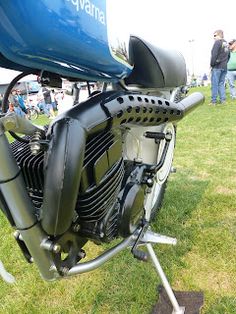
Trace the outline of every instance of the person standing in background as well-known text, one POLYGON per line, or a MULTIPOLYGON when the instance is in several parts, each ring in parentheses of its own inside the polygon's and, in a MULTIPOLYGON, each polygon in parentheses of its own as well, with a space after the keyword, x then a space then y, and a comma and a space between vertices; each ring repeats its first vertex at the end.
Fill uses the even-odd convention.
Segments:
POLYGON ((54 113, 57 109, 57 106, 55 96, 55 92, 53 88, 50 93, 52 104, 51 102, 53 109, 54 113))
POLYGON ((229 58, 229 51, 227 42, 224 39, 224 35, 222 30, 216 30, 214 33, 214 41, 215 41, 211 51, 211 58, 210 62, 211 70, 211 101, 210 105, 216 105, 218 96, 219 96, 219 100, 222 105, 225 101, 226 100, 225 89, 225 80, 227 72, 227 65, 229 58))
POLYGON ((28 113, 26 108, 24 100, 21 94, 21 90, 17 90, 16 92, 16 96, 20 107, 25 114, 26 114, 28 113))
POLYGON ((25 113, 22 110, 19 103, 17 95, 17 92, 14 88, 11 92, 11 94, 9 96, 9 111, 12 112, 14 111, 17 115, 21 117, 25 117, 25 113))
POLYGON ((229 84, 230 92, 230 96, 232 99, 236 99, 236 91, 235 87, 236 73, 236 39, 233 39, 229 41, 230 58, 227 65, 227 79, 229 84))
POLYGON ((51 97, 51 93, 49 89, 48 88, 44 86, 43 88, 42 86, 42 92, 44 99, 45 106, 46 110, 50 113, 49 119, 51 119, 55 118, 54 110, 53 109, 51 97))

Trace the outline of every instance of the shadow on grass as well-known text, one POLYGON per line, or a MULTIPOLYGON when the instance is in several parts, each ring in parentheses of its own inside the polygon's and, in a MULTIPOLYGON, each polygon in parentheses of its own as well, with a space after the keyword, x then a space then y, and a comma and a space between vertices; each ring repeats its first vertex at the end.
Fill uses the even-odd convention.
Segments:
POLYGON ((177 174, 173 174, 169 180, 162 207, 159 212, 153 224, 153 229, 160 229, 160 227, 163 231, 174 232, 181 231, 180 235, 184 232, 183 228, 192 216, 192 215, 196 210, 204 196, 206 190, 210 182, 197 177, 190 173, 183 170, 177 174))
POLYGON ((175 269, 181 267, 185 267, 182 257, 188 253, 194 244, 195 237, 199 231, 199 226, 191 220, 196 213, 199 205, 204 198, 205 192, 208 186, 209 181, 196 177, 191 172, 182 171, 181 172, 174 174, 169 181, 162 207, 153 224, 152 227, 156 232, 177 238, 177 245, 173 247, 169 246, 158 246, 159 251, 162 252, 161 260, 163 267, 167 273, 170 280, 172 279, 172 265, 175 264, 175 269))

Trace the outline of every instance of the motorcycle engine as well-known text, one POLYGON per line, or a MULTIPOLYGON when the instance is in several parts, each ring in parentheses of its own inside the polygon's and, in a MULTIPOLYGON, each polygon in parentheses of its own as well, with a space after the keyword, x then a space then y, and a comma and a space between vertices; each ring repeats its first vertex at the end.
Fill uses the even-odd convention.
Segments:
MULTIPOLYGON (((131 162, 124 161, 122 157, 122 138, 121 134, 110 131, 103 131, 93 136, 87 140, 79 190, 75 209, 70 229, 81 236, 99 243, 104 242, 109 242, 117 236, 121 236, 125 237, 132 233, 137 227, 144 214, 143 207, 144 189, 141 184, 143 172, 142 167, 137 167, 131 162)), ((30 145, 24 142, 14 141, 11 145, 12 151, 22 172, 23 177, 30 197, 37 210, 39 218, 43 201, 44 192, 45 166, 45 153, 40 151, 37 155, 31 154, 30 145)), ((28 136, 24 138, 31 140, 28 136)))
POLYGON ((181 115, 181 111, 172 107, 170 103, 164 99, 147 95, 110 91, 96 95, 72 108, 63 114, 58 116, 49 127, 43 145, 45 149, 33 155, 30 149, 30 144, 18 142, 12 143, 12 150, 21 170, 29 195, 38 211, 39 219, 44 230, 51 237, 60 237, 68 232, 76 233, 84 239, 91 239, 97 242, 108 242, 118 236, 126 237, 134 232, 143 221, 144 215, 144 197, 150 174, 147 166, 137 159, 124 160, 125 153, 123 149, 130 126, 135 125, 149 127, 177 119, 181 115))

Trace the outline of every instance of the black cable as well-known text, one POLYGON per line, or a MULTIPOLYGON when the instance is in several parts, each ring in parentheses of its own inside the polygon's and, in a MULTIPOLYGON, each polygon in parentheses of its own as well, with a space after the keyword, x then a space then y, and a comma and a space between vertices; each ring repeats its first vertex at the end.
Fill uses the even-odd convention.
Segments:
POLYGON ((86 82, 88 91, 89 98, 91 94, 91 91, 89 81, 86 82))
POLYGON ((11 178, 4 180, 0 181, 0 184, 3 184, 11 181, 17 178, 19 175, 21 171, 21 169, 19 169, 19 170, 16 174, 16 175, 11 178))

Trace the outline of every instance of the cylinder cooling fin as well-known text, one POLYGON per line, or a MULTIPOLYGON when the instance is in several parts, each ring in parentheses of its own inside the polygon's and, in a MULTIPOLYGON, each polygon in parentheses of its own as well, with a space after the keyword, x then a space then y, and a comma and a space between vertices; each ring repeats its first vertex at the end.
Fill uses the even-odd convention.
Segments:
POLYGON ((121 136, 115 135, 111 132, 104 132, 99 134, 87 142, 83 168, 82 170, 80 187, 77 205, 77 213, 78 211, 80 221, 93 221, 95 222, 101 220, 106 214, 114 203, 117 197, 123 177, 124 170, 122 154, 121 136))
MULTIPOLYGON (((39 210, 42 204, 44 185, 44 152, 39 152, 36 156, 32 154, 29 145, 25 142, 15 141, 11 143, 11 148, 14 156, 21 170, 23 177, 29 195, 35 207, 35 208, 39 210)), ((28 139, 30 137, 25 137, 28 139)))

